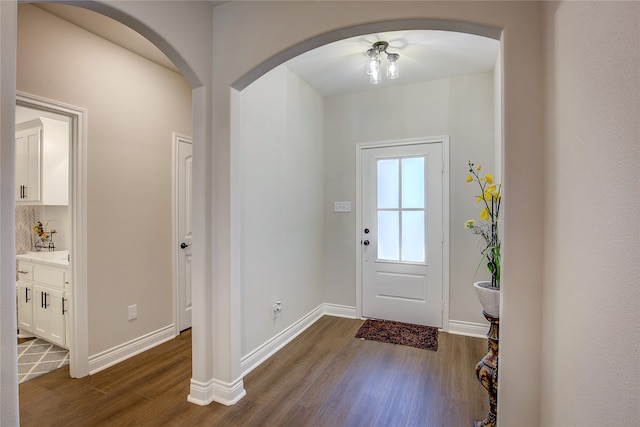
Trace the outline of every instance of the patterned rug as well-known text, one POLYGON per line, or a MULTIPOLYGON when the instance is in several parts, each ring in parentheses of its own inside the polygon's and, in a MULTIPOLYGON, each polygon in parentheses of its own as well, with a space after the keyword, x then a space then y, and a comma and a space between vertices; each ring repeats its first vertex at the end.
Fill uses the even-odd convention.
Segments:
POLYGON ((65 349, 38 338, 38 339, 31 340, 18 345, 18 373, 19 383, 22 383, 63 367, 69 364, 69 352, 65 349))
POLYGON ((438 329, 434 327, 383 320, 367 319, 355 335, 356 338, 403 345, 436 351, 438 348, 438 329))

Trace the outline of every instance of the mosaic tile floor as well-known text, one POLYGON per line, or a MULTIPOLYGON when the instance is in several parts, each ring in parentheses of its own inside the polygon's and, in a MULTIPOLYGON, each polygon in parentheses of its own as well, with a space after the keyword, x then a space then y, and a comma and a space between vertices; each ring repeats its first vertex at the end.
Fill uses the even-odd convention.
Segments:
POLYGON ((69 364, 69 352, 65 349, 38 338, 38 339, 31 340, 18 345, 18 372, 19 384, 52 371, 63 367, 69 364))

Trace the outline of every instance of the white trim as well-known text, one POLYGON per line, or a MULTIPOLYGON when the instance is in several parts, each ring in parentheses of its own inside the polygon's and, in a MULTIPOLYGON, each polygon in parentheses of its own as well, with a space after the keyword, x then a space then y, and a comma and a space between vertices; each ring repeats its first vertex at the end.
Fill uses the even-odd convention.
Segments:
POLYGON ((179 299, 179 285, 180 281, 178 265, 181 253, 178 249, 181 238, 178 234, 178 220, 179 216, 178 195, 179 180, 178 171, 179 166, 178 151, 178 146, 181 141, 187 142, 193 144, 192 138, 186 135, 174 132, 172 134, 172 248, 173 270, 173 290, 174 306, 173 321, 175 325, 175 336, 179 335, 181 331, 180 318, 180 313, 182 310, 179 299))
POLYGON ((190 389, 190 393, 187 398, 187 401, 201 406, 205 406, 215 401, 216 402, 228 406, 234 405, 236 403, 246 395, 242 378, 230 383, 223 382, 213 379, 204 383, 191 379, 190 389))
POLYGON ((91 375, 96 373, 154 347, 165 342, 175 338, 175 325, 172 324, 152 332, 89 357, 89 370, 91 375))
POLYGON ((70 192, 69 196, 71 240, 70 254, 71 258, 70 267, 72 282, 71 298, 72 304, 69 314, 70 328, 70 336, 67 344, 70 350, 70 376, 77 378, 89 375, 88 336, 87 260, 87 173, 86 169, 87 161, 87 129, 88 111, 85 109, 24 92, 16 91, 16 103, 26 107, 48 111, 67 116, 72 120, 70 128, 72 133, 70 152, 70 192))
POLYGON ((449 305, 450 297, 450 287, 449 283, 450 277, 450 260, 449 256, 450 248, 450 217, 451 213, 450 208, 450 173, 449 169, 450 165, 449 149, 450 151, 449 136, 444 136, 442 140, 443 184, 443 195, 442 199, 443 203, 443 235, 442 252, 443 282, 443 295, 442 318, 442 327, 445 331, 449 331, 449 321, 450 309, 449 305))
POLYGON ((473 337, 486 338, 489 328, 488 322, 487 324, 453 320, 449 320, 449 329, 445 332, 452 334, 468 336, 473 337))
POLYGON ((241 377, 245 376, 299 335, 324 315, 324 305, 322 304, 318 307, 260 346, 241 358, 241 377))
MULTIPOLYGON (((443 255, 443 277, 442 330, 447 331, 449 327, 449 268, 450 218, 449 171, 449 135, 437 136, 363 143, 356 144, 356 202, 355 211, 356 215, 355 242, 361 241, 362 219, 362 184, 361 180, 362 168, 362 153, 364 149, 419 144, 442 143, 443 179, 443 235, 444 239, 442 247, 443 255)), ((361 244, 356 244, 356 318, 362 318, 362 248, 361 244)))
POLYGON ((328 315, 337 317, 356 318, 356 312, 355 307, 323 303, 290 326, 260 346, 241 358, 241 367, 242 377, 245 376, 286 345, 312 325, 324 315, 328 315))
POLYGON ((333 304, 327 303, 323 304, 324 308, 324 315, 354 319, 359 318, 356 314, 356 308, 352 306, 348 306, 333 304))

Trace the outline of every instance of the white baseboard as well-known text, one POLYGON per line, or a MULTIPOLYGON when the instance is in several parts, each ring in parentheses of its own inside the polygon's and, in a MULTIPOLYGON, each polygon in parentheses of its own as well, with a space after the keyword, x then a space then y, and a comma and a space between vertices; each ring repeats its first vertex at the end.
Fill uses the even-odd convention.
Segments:
POLYGON ((489 324, 476 323, 463 321, 449 320, 449 330, 446 332, 453 334, 469 336, 473 337, 486 338, 489 328, 489 324))
POLYGON ((354 307, 324 303, 278 334, 245 356, 241 360, 241 366, 242 378, 299 335, 324 315, 328 315, 338 317, 355 318, 356 309, 354 307))
POLYGON ((187 399, 190 402, 201 406, 205 406, 215 401, 216 402, 228 406, 234 405, 236 403, 246 395, 242 377, 232 383, 228 383, 213 379, 210 380, 206 383, 199 382, 191 379, 190 393, 187 399))
POLYGON ((175 325, 172 324, 150 333, 97 354, 89 357, 89 374, 91 375, 96 373, 156 346, 169 340, 175 338, 175 325))
POLYGON ((340 317, 354 319, 356 318, 356 308, 351 306, 338 305, 325 303, 323 304, 324 314, 336 317, 340 317))

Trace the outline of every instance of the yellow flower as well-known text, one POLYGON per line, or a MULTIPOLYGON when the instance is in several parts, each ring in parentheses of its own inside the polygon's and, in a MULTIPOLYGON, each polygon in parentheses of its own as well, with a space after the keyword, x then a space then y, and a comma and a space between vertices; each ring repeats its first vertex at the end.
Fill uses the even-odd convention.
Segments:
POLYGON ((471 175, 468 175, 466 178, 466 182, 472 182, 473 178, 471 175))
POLYGON ((488 173, 487 173, 484 178, 489 185, 493 184, 493 178, 492 174, 488 173))
POLYGON ((474 228, 475 224, 475 220, 474 219, 470 219, 466 221, 465 222, 464 226, 467 230, 468 229, 474 228))
POLYGON ((486 221, 490 220, 490 215, 489 210, 485 207, 480 213, 480 218, 486 221))
POLYGON ((481 166, 480 163, 477 167, 477 171, 480 171, 481 170, 481 166))

